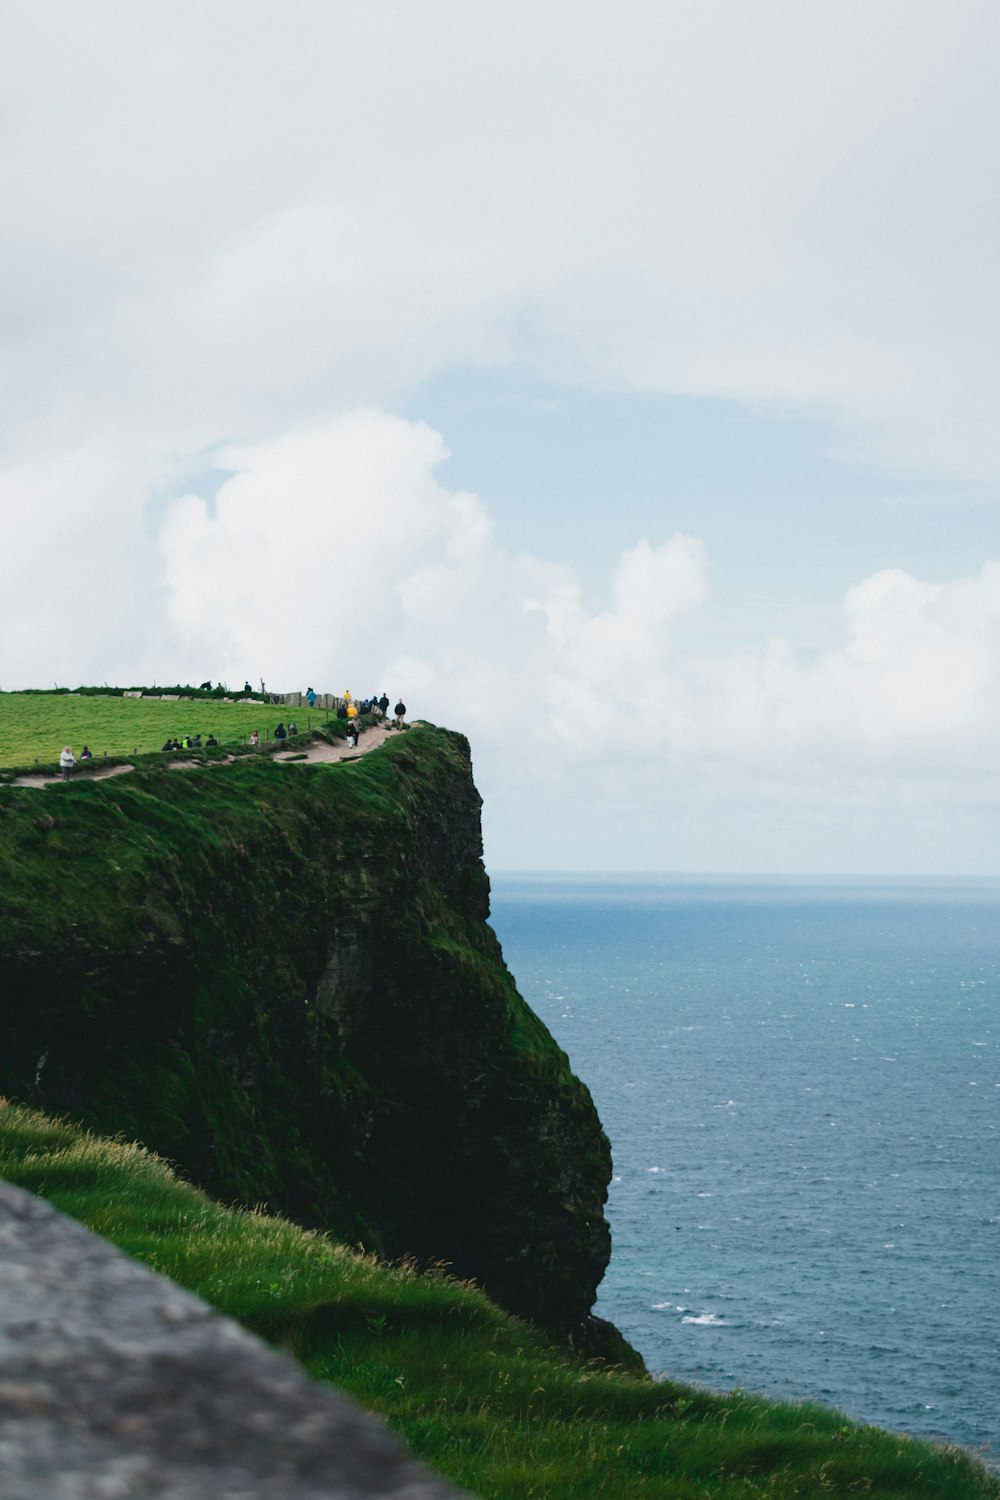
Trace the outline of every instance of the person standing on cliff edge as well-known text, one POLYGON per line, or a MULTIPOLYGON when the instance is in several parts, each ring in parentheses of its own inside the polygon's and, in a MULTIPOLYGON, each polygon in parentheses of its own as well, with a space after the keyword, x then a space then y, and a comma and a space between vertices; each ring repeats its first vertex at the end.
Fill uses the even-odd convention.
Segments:
POLYGON ((394 712, 395 716, 395 728, 400 731, 405 727, 403 722, 406 711, 406 707, 400 698, 395 706, 394 712))

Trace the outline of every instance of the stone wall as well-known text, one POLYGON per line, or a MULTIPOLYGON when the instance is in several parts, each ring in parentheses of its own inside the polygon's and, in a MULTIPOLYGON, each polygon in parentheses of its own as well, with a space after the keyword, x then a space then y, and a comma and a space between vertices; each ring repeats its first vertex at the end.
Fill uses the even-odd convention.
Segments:
POLYGON ((382 1424, 336 1392, 310 1381, 298 1367, 178 1287, 129 1259, 47 1204, 6 1183, 0 1183, 0 1489, 5 1500, 257 1500, 459 1500, 459 1493, 411 1459, 382 1424))

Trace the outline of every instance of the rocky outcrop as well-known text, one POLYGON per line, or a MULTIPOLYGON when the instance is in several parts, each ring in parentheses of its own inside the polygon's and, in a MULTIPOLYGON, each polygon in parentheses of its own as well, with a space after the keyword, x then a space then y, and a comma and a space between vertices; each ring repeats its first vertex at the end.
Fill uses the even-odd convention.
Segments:
POLYGON ((58 788, 47 795, 44 821, 32 792, 0 787, 0 1092, 145 1143, 218 1197, 269 1206, 385 1254, 447 1264, 458 1277, 476 1279, 503 1307, 529 1318, 586 1353, 626 1352, 589 1313, 610 1249, 603 1211, 611 1155, 589 1095, 542 1024, 519 997, 487 920, 489 888, 481 857, 479 805, 465 739, 426 726, 353 763, 334 767, 245 763, 176 777, 157 765, 112 782, 58 788))
POLYGON ((299 1368, 173 1284, 135 1263, 43 1202, 0 1182, 0 1444, 4 1500, 92 1500, 99 1496, 143 1496, 145 1500, 459 1500, 460 1493, 413 1461, 380 1423, 329 1388, 312 1383, 299 1368))

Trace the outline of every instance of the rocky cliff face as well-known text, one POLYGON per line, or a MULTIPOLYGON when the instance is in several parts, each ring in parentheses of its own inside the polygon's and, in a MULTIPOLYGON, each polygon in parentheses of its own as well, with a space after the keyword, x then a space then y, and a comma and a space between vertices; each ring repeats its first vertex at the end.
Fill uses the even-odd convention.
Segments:
POLYGON ((393 1256, 445 1262, 458 1277, 476 1279, 502 1304, 590 1353, 609 1346, 589 1311, 610 1250, 604 1210, 610 1151, 588 1093, 546 1030, 518 995, 487 920, 488 883, 481 859, 479 802, 463 737, 421 727, 353 764, 335 767, 247 763, 179 774, 157 766, 114 781, 35 792, 0 787, 0 1092, 148 1144, 217 1196, 267 1206, 393 1256))

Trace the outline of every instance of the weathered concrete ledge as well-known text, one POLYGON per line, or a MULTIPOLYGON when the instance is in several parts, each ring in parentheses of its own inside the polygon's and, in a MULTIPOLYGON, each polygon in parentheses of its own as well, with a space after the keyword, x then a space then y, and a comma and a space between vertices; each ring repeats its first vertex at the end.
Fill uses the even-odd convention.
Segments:
POLYGON ((311 1382, 295 1365, 170 1282, 145 1269, 40 1200, 0 1181, 0 1492, 5 1500, 266 1500, 458 1500, 459 1493, 412 1461, 379 1422, 336 1393, 311 1382))

